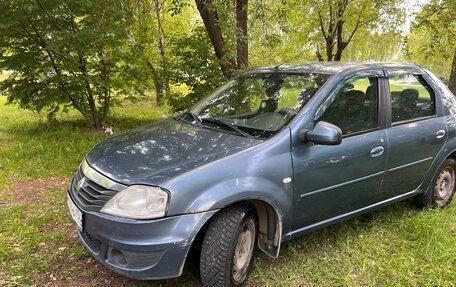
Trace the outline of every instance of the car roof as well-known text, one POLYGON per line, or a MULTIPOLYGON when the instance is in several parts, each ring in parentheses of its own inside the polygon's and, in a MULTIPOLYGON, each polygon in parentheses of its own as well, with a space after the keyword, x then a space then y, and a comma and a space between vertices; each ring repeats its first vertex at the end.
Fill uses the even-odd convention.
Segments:
POLYGON ((246 73, 256 73, 285 72, 306 73, 335 74, 350 69, 355 70, 367 68, 380 69, 405 69, 422 70, 422 68, 416 64, 396 62, 348 62, 335 61, 331 62, 312 62, 296 64, 282 64, 275 66, 256 68, 250 70, 246 73))

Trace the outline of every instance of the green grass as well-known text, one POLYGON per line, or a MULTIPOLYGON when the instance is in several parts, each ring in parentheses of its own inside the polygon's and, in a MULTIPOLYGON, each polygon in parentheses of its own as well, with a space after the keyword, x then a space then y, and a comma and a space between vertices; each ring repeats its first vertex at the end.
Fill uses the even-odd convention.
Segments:
MULTIPOLYGON (((125 279, 114 274, 94 261, 74 237, 74 228, 65 206, 66 197, 65 190, 70 177, 84 155, 93 145, 110 136, 91 132, 77 114, 59 115, 56 122, 48 122, 45 116, 18 109, 14 106, 4 106, 5 100, 0 98, 0 286, 159 286, 199 286, 196 262, 185 269, 182 278, 170 280, 146 282, 125 279)), ((443 210, 436 209, 420 211, 412 207, 410 203, 404 202, 365 216, 344 222, 283 244, 279 259, 272 259, 258 252, 255 262, 255 267, 248 282, 248 286, 456 286, 456 206, 455 202, 443 210)), ((112 125, 118 130, 125 130, 170 116, 163 109, 155 108, 151 102, 146 101, 113 109, 112 125)))
POLYGON ((282 257, 278 259, 278 263, 271 259, 259 260, 259 266, 253 276, 263 286, 405 286, 456 286, 456 227, 454 216, 456 209, 454 204, 445 210, 436 210, 418 211, 405 202, 363 217, 339 224, 285 244, 282 250, 282 257))
MULTIPOLYGON (((6 187, 10 178, 22 179, 33 179, 45 176, 70 176, 84 156, 96 143, 110 136, 99 132, 92 132, 78 114, 74 112, 67 114, 59 114, 55 121, 49 122, 44 114, 39 114, 24 110, 19 110, 16 106, 6 105, 6 99, 0 96, 0 187, 6 187)), ((156 108, 151 100, 145 100, 138 103, 127 103, 122 107, 113 108, 110 124, 119 132, 162 119, 169 116, 166 108, 156 108)))
MULTIPOLYGON (((5 281, 14 281, 18 279, 22 283, 33 283, 28 276, 48 270, 53 270, 52 262, 60 256, 74 252, 75 251, 67 248, 63 248, 68 241, 67 235, 64 230, 54 230, 52 226, 62 226, 69 223, 69 219, 63 215, 65 211, 63 207, 64 202, 61 190, 50 189, 45 199, 50 201, 46 204, 14 204, 6 208, 0 209, 0 270, 6 270, 8 273, 3 275, 5 281)), ((0 272, 0 286, 2 282, 2 275, 0 272)))

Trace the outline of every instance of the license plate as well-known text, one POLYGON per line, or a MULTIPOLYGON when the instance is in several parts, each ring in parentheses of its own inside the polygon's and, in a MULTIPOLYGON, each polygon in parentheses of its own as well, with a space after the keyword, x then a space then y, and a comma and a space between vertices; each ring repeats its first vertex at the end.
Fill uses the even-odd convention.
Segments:
POLYGON ((76 223, 79 230, 82 230, 82 212, 78 209, 69 196, 68 197, 67 204, 72 218, 75 222, 76 223))

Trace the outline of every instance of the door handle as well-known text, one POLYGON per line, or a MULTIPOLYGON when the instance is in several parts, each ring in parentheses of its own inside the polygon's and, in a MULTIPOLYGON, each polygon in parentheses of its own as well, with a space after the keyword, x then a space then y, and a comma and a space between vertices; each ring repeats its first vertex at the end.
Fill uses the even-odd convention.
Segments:
POLYGON ((370 156, 373 158, 381 156, 384 152, 384 148, 383 146, 379 146, 374 148, 370 151, 370 156))
POLYGON ((446 132, 445 130, 439 130, 438 132, 437 130, 436 137, 438 139, 443 138, 445 136, 446 132))

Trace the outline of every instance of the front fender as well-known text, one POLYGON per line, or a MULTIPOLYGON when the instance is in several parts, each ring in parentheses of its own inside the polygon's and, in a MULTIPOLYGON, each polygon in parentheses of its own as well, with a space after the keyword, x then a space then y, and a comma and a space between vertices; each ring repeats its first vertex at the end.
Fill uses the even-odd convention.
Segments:
POLYGON ((292 205, 289 194, 292 190, 291 182, 280 186, 272 181, 264 178, 250 177, 245 177, 243 178, 231 179, 220 182, 212 186, 201 192, 199 196, 189 204, 187 211, 189 213, 195 213, 215 209, 220 209, 236 202, 251 199, 263 200, 274 206, 281 216, 285 215, 283 211, 291 209, 292 205))
POLYGON ((292 210, 293 203, 290 197, 287 189, 292 189, 292 183, 288 183, 281 186, 270 180, 264 178, 252 177, 242 177, 244 178, 231 179, 220 182, 203 191, 194 201, 189 203, 187 213, 198 213, 207 210, 218 210, 241 201, 243 202, 247 201, 255 206, 258 212, 259 226, 259 234, 258 245, 260 249, 271 257, 276 258, 279 254, 283 231, 288 231, 292 227, 289 225, 284 226, 284 221, 286 224, 292 220, 286 220, 288 217, 284 211, 288 211, 292 210))
POLYGON ((241 177, 243 178, 227 179, 217 182, 198 192, 198 196, 188 201, 184 201, 180 200, 178 203, 180 207, 174 205, 173 209, 179 209, 188 214, 197 213, 213 210, 221 209, 237 202, 253 200, 265 202, 272 206, 278 217, 283 231, 288 232, 291 227, 291 212, 293 209, 293 182, 280 185, 269 179, 258 177, 241 177))

